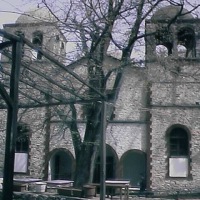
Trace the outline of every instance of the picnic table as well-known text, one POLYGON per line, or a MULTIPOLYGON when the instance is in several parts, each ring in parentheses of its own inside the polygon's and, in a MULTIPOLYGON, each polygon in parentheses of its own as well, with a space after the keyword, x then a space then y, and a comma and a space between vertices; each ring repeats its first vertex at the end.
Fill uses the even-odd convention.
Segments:
POLYGON ((72 187, 74 182, 75 181, 67 180, 49 180, 51 181, 46 181, 47 185, 48 188, 48 186, 51 187, 72 187))
POLYGON ((75 181, 67 180, 48 180, 50 181, 46 181, 47 187, 47 192, 56 193, 57 193, 57 189, 63 187, 61 188, 72 187, 74 182, 75 181))
POLYGON ((14 183, 29 183, 38 182, 42 181, 42 179, 30 178, 24 178, 20 179, 13 179, 14 183))
POLYGON ((130 181, 128 180, 106 180, 105 183, 106 188, 110 188, 110 192, 111 198, 111 200, 113 196, 116 195, 116 190, 119 189, 120 191, 120 200, 122 199, 123 193, 124 195, 126 200, 130 199, 129 198, 129 191, 130 181), (124 194, 123 192, 124 190, 124 194))
POLYGON ((30 185, 36 183, 41 183, 42 179, 32 178, 24 178, 20 179, 13 179, 14 191, 25 191, 30 189, 30 185))

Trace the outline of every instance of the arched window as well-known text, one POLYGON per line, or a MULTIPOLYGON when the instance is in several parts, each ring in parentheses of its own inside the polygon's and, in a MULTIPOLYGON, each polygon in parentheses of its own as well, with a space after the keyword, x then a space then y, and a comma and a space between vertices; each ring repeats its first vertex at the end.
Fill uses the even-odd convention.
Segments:
POLYGON ((19 123, 17 129, 17 133, 15 149, 15 154, 14 171, 16 173, 27 173, 28 167, 28 161, 29 143, 29 135, 30 131, 29 127, 25 124, 23 123, 19 123))
POLYGON ((168 134, 168 147, 169 167, 169 177, 188 177, 189 173, 189 138, 188 133, 184 128, 180 127, 174 127, 168 134))
POLYGON ((43 33, 39 31, 37 31, 33 33, 33 37, 32 42, 35 46, 36 47, 32 53, 32 58, 35 59, 40 60, 42 59, 42 55, 38 50, 42 48, 43 38, 43 33))
POLYGON ((17 128, 17 136, 16 141, 15 152, 27 153, 29 148, 29 127, 28 129, 27 125, 23 124, 19 124, 17 128))

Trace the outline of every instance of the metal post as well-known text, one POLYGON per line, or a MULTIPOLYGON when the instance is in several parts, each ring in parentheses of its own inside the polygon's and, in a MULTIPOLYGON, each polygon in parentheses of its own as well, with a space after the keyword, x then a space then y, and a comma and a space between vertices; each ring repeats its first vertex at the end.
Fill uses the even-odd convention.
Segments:
POLYGON ((15 140, 17 132, 17 123, 18 103, 18 93, 19 77, 21 58, 21 43, 17 41, 13 42, 12 53, 12 64, 10 82, 10 97, 12 101, 12 105, 8 105, 7 122, 6 138, 5 151, 4 167, 3 188, 3 200, 12 200, 13 192, 13 182, 14 162, 15 144, 15 140))
POLYGON ((101 122, 101 132, 100 149, 100 200, 104 200, 105 199, 106 191, 105 181, 106 177, 106 102, 104 101, 102 101, 101 122))

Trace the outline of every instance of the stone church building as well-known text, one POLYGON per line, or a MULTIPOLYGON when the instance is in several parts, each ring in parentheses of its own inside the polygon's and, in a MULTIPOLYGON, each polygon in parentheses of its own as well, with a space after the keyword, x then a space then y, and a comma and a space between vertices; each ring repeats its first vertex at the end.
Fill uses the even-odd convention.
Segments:
MULTIPOLYGON (((124 70, 123 80, 115 107, 113 120, 109 121, 106 131, 106 170, 108 179, 130 179, 133 186, 137 186, 143 177, 147 189, 154 191, 191 191, 199 189, 200 179, 200 94, 200 20, 189 14, 183 8, 182 15, 175 20, 171 20, 181 11, 177 7, 168 6, 162 8, 155 12, 151 19, 146 20, 145 25, 147 36, 145 40, 145 67, 136 67, 132 64, 124 70), (147 34, 152 32, 156 34, 147 34)), ((17 140, 15 158, 15 177, 31 177, 40 178, 44 177, 45 160, 48 160, 48 179, 73 179, 74 168, 76 159, 69 130, 63 128, 59 122, 52 120, 48 128, 41 128, 44 120, 48 112, 48 108, 37 108, 33 110, 19 109, 20 122, 18 128, 29 133, 17 140), (45 131, 51 132, 49 138, 44 135, 45 131), (49 145, 49 152, 45 153, 45 145, 49 145), (49 143, 45 144, 48 139, 49 143)), ((64 55, 67 40, 59 30, 49 23, 30 17, 33 13, 27 15, 21 15, 14 24, 4 24, 4 30, 13 34, 22 34, 34 44, 47 49, 51 55, 56 55, 58 60, 62 61, 61 55, 64 55)), ((5 145, 5 117, 2 117, 0 123, 1 129, 0 146, 0 170, 3 175, 3 168, 5 145)), ((28 54, 32 65, 36 65, 36 68, 44 62, 42 55, 37 52, 31 52, 24 48, 24 55, 28 54)), ((86 63, 84 58, 67 66, 83 75, 86 63)), ((120 61, 108 55, 105 62, 105 68, 112 68, 113 62, 115 67, 120 61)), ((100 161, 97 159, 94 175, 94 182, 99 182, 100 161)), ((81 133, 84 133, 84 124, 81 120, 81 113, 79 127, 81 133)), ((34 16, 46 15, 40 9, 34 12, 34 16)), ((5 116, 6 110, 1 110, 1 116, 5 116)), ((6 63, 6 58, 2 57, 1 63, 6 63)))

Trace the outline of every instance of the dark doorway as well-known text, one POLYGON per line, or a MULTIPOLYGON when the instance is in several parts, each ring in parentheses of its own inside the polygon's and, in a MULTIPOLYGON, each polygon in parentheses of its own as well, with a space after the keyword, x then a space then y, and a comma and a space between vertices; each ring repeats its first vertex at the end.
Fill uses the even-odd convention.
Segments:
POLYGON ((132 186, 140 186, 141 182, 146 182, 146 156, 144 152, 137 150, 129 150, 123 155, 121 159, 120 164, 122 167, 122 178, 125 179, 130 180, 132 186))
MULTIPOLYGON (((115 152, 108 144, 106 147, 106 179, 114 179, 116 175, 116 167, 117 157, 115 152)), ((93 182, 96 183, 100 183, 100 158, 98 155, 96 162, 94 173, 93 182)))
POLYGON ((51 180, 59 180, 57 179, 64 180, 70 180, 72 179, 73 161, 72 156, 67 153, 68 152, 62 151, 57 151, 57 152, 53 154, 50 160, 50 168, 51 180))

